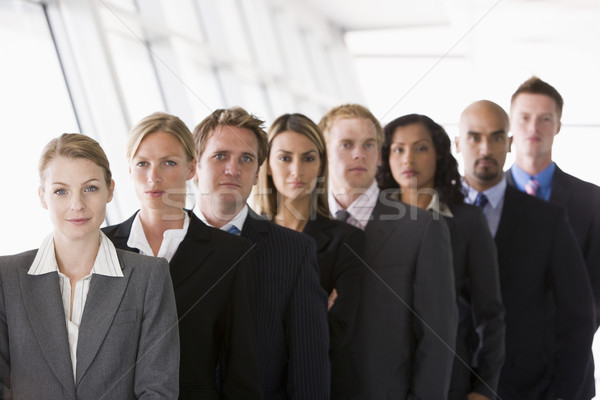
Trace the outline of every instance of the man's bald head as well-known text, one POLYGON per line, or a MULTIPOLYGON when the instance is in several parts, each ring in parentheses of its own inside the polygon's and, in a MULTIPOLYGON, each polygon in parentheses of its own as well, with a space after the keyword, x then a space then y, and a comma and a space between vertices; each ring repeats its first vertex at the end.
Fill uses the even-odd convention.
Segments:
POLYGON ((506 155, 510 149, 510 139, 508 138, 509 120, 507 113, 496 103, 486 100, 480 100, 469 105, 461 114, 459 124, 459 135, 456 139, 456 146, 457 152, 462 153, 464 162, 464 177, 467 183, 479 191, 485 190, 495 185, 501 181, 503 176, 503 167, 506 159, 506 155))
POLYGON ((462 134, 463 129, 462 127, 470 120, 475 119, 493 121, 498 125, 503 125, 505 130, 508 134, 510 124, 508 115, 500 105, 488 100, 480 100, 472 103, 463 110, 460 117, 459 128, 462 134))

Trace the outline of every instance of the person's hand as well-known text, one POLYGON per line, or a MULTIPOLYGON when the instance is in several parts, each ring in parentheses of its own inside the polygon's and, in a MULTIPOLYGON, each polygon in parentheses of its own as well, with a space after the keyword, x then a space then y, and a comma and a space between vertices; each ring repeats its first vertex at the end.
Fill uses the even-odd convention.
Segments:
POLYGON ((490 398, 481 394, 474 392, 472 392, 467 395, 467 400, 491 400, 490 398))
POLYGON ((331 309, 335 302, 338 296, 338 294, 335 288, 334 288, 329 296, 328 301, 328 311, 331 309))

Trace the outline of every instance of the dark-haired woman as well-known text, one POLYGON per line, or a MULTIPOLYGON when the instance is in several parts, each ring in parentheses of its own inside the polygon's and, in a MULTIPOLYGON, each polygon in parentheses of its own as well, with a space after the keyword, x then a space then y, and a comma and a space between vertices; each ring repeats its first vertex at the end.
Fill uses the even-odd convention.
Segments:
POLYGON ((504 310, 501 300, 496 248, 482 211, 477 207, 463 204, 463 197, 456 159, 452 156, 450 139, 442 127, 424 115, 411 114, 396 119, 384 127, 385 138, 382 149, 382 163, 377 177, 380 189, 397 190, 398 200, 429 210, 445 218, 451 233, 456 290, 460 314, 459 326, 449 399, 474 400, 494 399, 498 381, 504 358, 504 310))

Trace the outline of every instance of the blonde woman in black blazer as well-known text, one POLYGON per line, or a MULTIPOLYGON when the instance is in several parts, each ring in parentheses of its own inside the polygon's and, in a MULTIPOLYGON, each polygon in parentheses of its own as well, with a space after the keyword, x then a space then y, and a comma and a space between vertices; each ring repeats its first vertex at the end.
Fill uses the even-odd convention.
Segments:
POLYGON ((117 250, 99 228, 105 217, 106 204, 111 200, 114 186, 106 156, 96 141, 80 134, 65 134, 47 144, 40 161, 40 199, 43 207, 49 211, 54 230, 44 241, 40 249, 0 258, 0 380, 2 387, 0 398, 29 399, 178 399, 178 381, 179 347, 175 301, 166 261, 117 250))
POLYGON ((456 292, 460 316, 457 336, 456 351, 448 400, 495 399, 499 379, 504 360, 505 340, 504 310, 501 298, 496 248, 482 211, 477 207, 463 204, 460 176, 458 172, 456 159, 452 156, 450 139, 444 129, 425 115, 412 114, 400 117, 387 124, 384 129, 385 138, 382 148, 382 161, 377 177, 381 190, 398 191, 395 195, 398 200, 431 211, 444 218, 450 231, 456 292), (473 335, 476 329, 479 335, 473 335))
POLYGON ((301 114, 285 114, 276 119, 269 129, 267 158, 259 173, 257 210, 278 225, 302 232, 312 237, 316 245, 321 285, 329 295, 330 358, 332 379, 331 399, 342 398, 340 393, 348 384, 346 368, 349 364, 348 357, 348 343, 352 335, 360 294, 361 257, 364 244, 364 232, 350 225, 330 218, 327 197, 327 158, 324 138, 318 127, 308 118, 301 114))
POLYGON ((178 311, 181 348, 180 379, 180 399, 262 399, 255 326, 254 289, 251 273, 255 260, 251 242, 247 240, 208 226, 193 213, 184 209, 187 183, 195 175, 196 161, 193 137, 186 125, 176 116, 158 112, 145 117, 133 127, 130 133, 127 152, 131 175, 141 209, 127 220, 117 225, 105 228, 105 232, 118 248, 168 258, 178 311))

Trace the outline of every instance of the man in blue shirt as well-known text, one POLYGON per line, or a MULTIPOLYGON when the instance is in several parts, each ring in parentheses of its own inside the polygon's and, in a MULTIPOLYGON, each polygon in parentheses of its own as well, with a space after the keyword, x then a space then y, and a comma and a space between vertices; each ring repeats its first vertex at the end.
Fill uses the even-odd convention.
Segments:
POLYGON ((540 400, 579 399, 588 369, 594 328, 594 304, 584 261, 573 233, 566 220, 564 208, 527 195, 505 183, 503 166, 512 141, 508 138, 509 120, 503 109, 493 102, 482 100, 469 105, 461 115, 459 126, 460 134, 456 141, 457 151, 463 155, 464 173, 465 202, 481 206, 496 242, 502 295, 505 309, 506 337, 506 356, 498 387, 498 397, 505 399, 540 400))
MULTIPOLYGON (((556 89, 546 82, 534 76, 520 85, 511 98, 510 125, 516 152, 515 164, 506 173, 507 182, 520 190, 540 198, 566 207, 569 222, 574 232, 585 260, 595 300, 596 316, 596 330, 600 319, 600 187, 584 181, 562 171, 552 159, 553 138, 560 132, 563 103, 562 97, 556 89)), ((593 361, 591 359, 587 382, 587 391, 581 393, 580 399, 591 399, 594 395, 593 361)))

